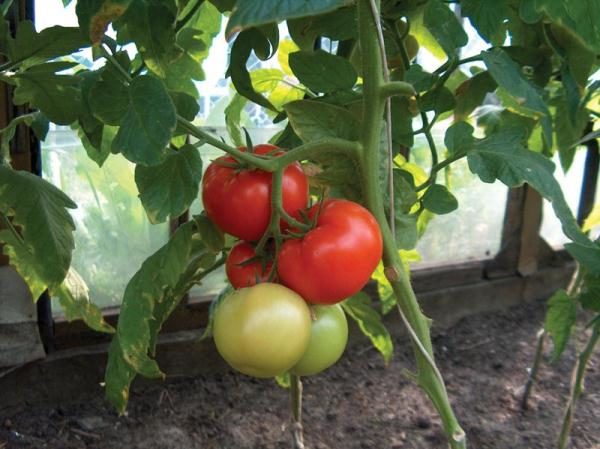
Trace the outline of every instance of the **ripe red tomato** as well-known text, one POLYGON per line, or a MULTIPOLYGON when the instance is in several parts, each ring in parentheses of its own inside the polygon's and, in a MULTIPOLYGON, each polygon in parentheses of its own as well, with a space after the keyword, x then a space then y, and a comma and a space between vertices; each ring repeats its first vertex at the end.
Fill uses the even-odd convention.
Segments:
POLYGON ((256 257, 255 249, 248 242, 242 241, 236 244, 231 250, 228 256, 225 264, 227 276, 232 286, 236 289, 253 286, 261 282, 267 282, 272 266, 272 262, 264 263, 258 259, 248 262, 250 260, 256 257))
MULTIPOLYGON (((205 210, 209 218, 223 231, 246 241, 258 241, 266 230, 270 221, 271 209, 271 197, 272 174, 258 169, 241 169, 231 166, 237 162, 231 156, 223 156, 210 164, 206 171, 202 180, 202 198, 205 210)), ((306 206, 308 199, 308 181, 299 163, 293 163, 285 168, 283 178, 282 193, 283 207, 285 211, 294 217, 299 218, 298 212, 306 206)), ((268 154, 278 155, 278 148, 272 145, 264 144, 254 146, 254 153, 261 155, 268 154)), ((247 149, 241 148, 242 152, 247 149)))
POLYGON ((293 239, 285 241, 278 256, 278 274, 281 282, 298 293, 308 302, 318 304, 334 304, 360 291, 367 282, 382 257, 382 238, 378 224, 370 212, 359 204, 346 200, 334 199, 325 201, 322 205, 317 204, 310 209, 309 216, 313 217, 320 211, 315 228, 310 231, 301 239, 293 239))

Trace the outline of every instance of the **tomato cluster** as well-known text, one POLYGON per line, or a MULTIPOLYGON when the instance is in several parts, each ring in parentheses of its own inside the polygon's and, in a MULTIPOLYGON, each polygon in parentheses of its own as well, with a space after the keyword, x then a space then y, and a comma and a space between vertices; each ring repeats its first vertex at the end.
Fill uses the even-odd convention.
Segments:
MULTIPOLYGON (((235 291, 221 301, 214 313, 213 332, 218 351, 231 366, 242 373, 258 377, 270 377, 288 372, 300 375, 316 374, 335 363, 344 351, 349 333, 345 313, 338 303, 363 289, 382 256, 382 239, 377 222, 368 210, 356 203, 340 199, 326 199, 307 209, 309 198, 308 181, 299 163, 290 164, 283 172, 282 189, 282 204, 284 211, 297 221, 305 223, 310 229, 302 233, 297 229, 289 229, 288 223, 282 220, 279 227, 285 240, 279 249, 262 244, 258 255, 254 244, 265 236, 271 220, 272 173, 242 166, 232 157, 224 156, 210 164, 203 179, 202 197, 207 215, 221 230, 240 239, 231 249, 226 262, 227 276, 235 291)), ((258 145, 253 148, 254 154, 278 157, 283 152, 273 145, 258 145)))

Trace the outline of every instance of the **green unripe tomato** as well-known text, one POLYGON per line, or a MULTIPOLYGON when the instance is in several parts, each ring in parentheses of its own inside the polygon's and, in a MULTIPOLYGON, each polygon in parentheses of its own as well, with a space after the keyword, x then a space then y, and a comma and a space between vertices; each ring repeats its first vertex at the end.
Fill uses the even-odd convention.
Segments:
POLYGON ((214 313, 213 330, 214 340, 218 351, 231 367, 247 375, 262 378, 274 377, 287 371, 297 363, 306 351, 311 335, 311 317, 308 305, 297 293, 279 284, 261 283, 254 286, 237 290, 225 298, 217 307, 214 313))
POLYGON ((316 318, 312 321, 311 333, 308 347, 300 360, 290 371, 293 374, 301 376, 314 375, 332 366, 342 355, 346 346, 348 338, 348 326, 345 314, 341 306, 337 304, 332 306, 313 306, 312 309, 316 318))

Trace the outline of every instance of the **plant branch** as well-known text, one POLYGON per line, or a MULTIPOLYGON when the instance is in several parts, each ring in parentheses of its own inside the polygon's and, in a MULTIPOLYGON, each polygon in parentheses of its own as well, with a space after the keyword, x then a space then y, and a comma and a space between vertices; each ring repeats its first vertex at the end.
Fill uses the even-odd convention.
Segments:
POLYGON ((15 238, 21 245, 25 245, 25 241, 13 225, 12 223, 6 215, 0 212, 0 218, 5 227, 11 232, 15 238))

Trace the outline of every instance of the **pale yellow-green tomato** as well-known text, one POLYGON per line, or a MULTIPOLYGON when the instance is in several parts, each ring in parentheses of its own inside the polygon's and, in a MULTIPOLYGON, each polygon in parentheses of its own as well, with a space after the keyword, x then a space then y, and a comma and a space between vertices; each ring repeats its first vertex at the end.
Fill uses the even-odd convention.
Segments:
POLYGON ((338 304, 330 306, 312 306, 314 317, 312 324, 311 335, 307 350, 299 361, 289 372, 301 376, 314 375, 330 367, 340 358, 344 351, 348 340, 348 326, 345 314, 341 306, 338 304))
POLYGON ((305 352, 311 335, 311 321, 310 310, 301 296, 284 286, 272 283, 261 283, 254 286, 237 290, 222 300, 214 312, 213 334, 218 352, 236 370, 248 375, 261 378, 273 377, 286 372, 297 363, 305 352))

